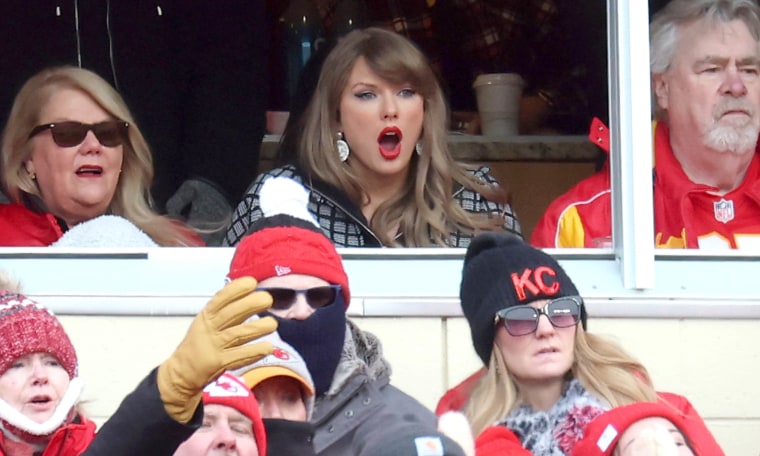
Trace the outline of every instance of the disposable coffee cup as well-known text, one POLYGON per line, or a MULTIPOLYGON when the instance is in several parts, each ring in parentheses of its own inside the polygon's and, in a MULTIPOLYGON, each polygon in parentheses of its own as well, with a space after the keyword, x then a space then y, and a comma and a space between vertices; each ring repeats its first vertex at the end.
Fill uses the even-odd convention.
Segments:
POLYGON ((479 75, 473 83, 473 87, 476 93, 477 106, 481 123, 482 135, 500 137, 518 135, 518 130, 520 101, 524 85, 524 81, 520 75, 515 73, 493 73, 479 75))

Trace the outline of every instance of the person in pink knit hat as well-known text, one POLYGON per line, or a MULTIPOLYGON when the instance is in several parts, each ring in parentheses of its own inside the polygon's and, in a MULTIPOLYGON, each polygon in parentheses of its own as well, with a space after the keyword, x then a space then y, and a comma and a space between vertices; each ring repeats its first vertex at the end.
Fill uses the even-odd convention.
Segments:
MULTIPOLYGON (((275 330, 277 324, 271 317, 247 322, 248 317, 266 310, 272 299, 265 293, 255 292, 256 281, 250 278, 233 281, 216 294, 193 320, 184 339, 167 359, 147 375, 96 434, 95 425, 80 410, 79 401, 82 390, 76 351, 61 323, 50 310, 20 293, 20 286, 0 269, 0 456, 129 456, 147 454, 170 455, 203 424, 205 399, 210 395, 203 388, 225 371, 255 362, 273 350, 269 342, 247 343, 275 330)), ((255 423, 258 409, 249 402, 250 420, 255 423)), ((263 424, 255 434, 264 452, 263 424)))

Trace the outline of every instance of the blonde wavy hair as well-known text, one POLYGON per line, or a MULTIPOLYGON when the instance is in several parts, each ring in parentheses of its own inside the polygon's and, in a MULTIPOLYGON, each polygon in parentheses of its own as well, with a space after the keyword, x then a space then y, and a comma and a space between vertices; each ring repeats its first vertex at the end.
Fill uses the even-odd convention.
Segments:
MULTIPOLYGON (((613 407, 644 401, 657 401, 657 396, 646 368, 625 351, 621 346, 612 340, 586 332, 579 326, 577 327, 574 348, 574 361, 567 378, 577 378, 586 390, 613 407)), ((479 435, 482 431, 503 419, 518 405, 518 386, 511 376, 498 346, 494 344, 487 371, 474 388, 464 411, 469 420, 474 435, 479 435)))
POLYGON ((55 91, 65 88, 74 89, 87 95, 111 116, 129 123, 128 141, 123 144, 123 164, 116 190, 108 208, 108 213, 124 217, 150 236, 157 244, 167 246, 194 245, 198 243, 192 230, 179 222, 157 214, 151 209, 152 199, 149 191, 153 177, 153 166, 151 153, 145 140, 121 96, 109 83, 91 71, 71 66, 64 66, 45 69, 28 79, 15 98, 2 138, 0 183, 11 201, 22 204, 29 200, 24 195, 41 196, 37 184, 25 170, 24 164, 31 156, 33 147, 28 138, 29 132, 41 122, 40 113, 55 91))
POLYGON ((406 246, 447 245, 452 231, 457 230, 468 233, 501 228, 503 221, 484 215, 476 215, 466 212, 451 196, 456 183, 475 191, 495 202, 508 203, 508 195, 502 188, 485 184, 473 175, 470 168, 455 161, 449 151, 447 141, 448 109, 440 84, 426 57, 409 41, 399 34, 379 28, 353 30, 339 41, 324 62, 314 95, 311 99, 300 121, 300 140, 297 153, 300 166, 305 172, 342 190, 359 208, 368 202, 368 190, 348 162, 340 162, 336 142, 340 115, 339 108, 341 96, 356 61, 362 56, 373 72, 391 84, 410 84, 424 99, 423 131, 421 141, 424 151, 421 155, 413 154, 407 181, 401 192, 379 206, 369 222, 371 229, 377 234, 384 245, 391 246, 397 244, 389 233, 397 222, 406 246))

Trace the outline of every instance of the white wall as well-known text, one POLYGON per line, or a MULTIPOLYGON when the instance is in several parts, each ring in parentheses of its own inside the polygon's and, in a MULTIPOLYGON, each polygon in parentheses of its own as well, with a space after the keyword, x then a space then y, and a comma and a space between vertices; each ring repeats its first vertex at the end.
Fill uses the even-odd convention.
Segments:
MULTIPOLYGON (((760 346, 757 335, 760 331, 760 319, 740 320, 597 318, 589 319, 589 331, 615 337, 647 366, 658 388, 686 395, 703 416, 727 454, 731 456, 758 456, 760 449, 760 389, 756 387, 760 362, 760 346)), ((191 317, 149 316, 62 316, 62 320, 78 351, 82 376, 86 382, 87 411, 100 423, 114 411, 120 401, 150 369, 168 356, 183 336, 190 322, 191 317)), ((393 383, 433 409, 441 393, 479 367, 479 360, 474 354, 466 322, 463 318, 415 317, 356 317, 355 321, 364 329, 377 334, 383 342, 385 354, 393 367, 393 383)))

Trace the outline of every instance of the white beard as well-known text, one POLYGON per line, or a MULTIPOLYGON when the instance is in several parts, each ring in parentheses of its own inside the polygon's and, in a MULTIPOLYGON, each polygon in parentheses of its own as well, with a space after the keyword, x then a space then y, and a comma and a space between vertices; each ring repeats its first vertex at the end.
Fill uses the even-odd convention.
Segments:
POLYGON ((716 151, 743 155, 754 151, 758 140, 759 129, 755 125, 749 124, 741 127, 725 126, 716 125, 709 129, 703 136, 703 143, 708 147, 716 151))
POLYGON ((725 152, 740 155, 753 152, 756 147, 760 130, 755 117, 755 111, 751 103, 745 98, 724 97, 718 105, 714 107, 713 116, 714 122, 703 135, 703 144, 708 147, 719 152, 725 152), (748 118, 745 122, 738 123, 720 124, 725 113, 736 110, 742 111, 747 114, 748 118))

